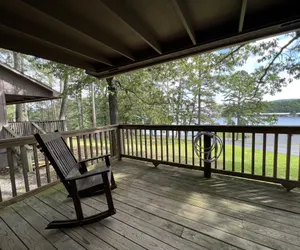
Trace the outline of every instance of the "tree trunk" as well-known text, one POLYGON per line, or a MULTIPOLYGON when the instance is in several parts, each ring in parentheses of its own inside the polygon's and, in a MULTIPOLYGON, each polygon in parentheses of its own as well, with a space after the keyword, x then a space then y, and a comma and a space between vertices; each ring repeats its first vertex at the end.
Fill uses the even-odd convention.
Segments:
POLYGON ((198 100, 198 125, 202 124, 201 123, 201 98, 200 89, 199 87, 198 100))
POLYGON ((113 78, 114 77, 109 77, 111 78, 107 78, 106 80, 108 84, 109 95, 108 100, 109 98, 109 104, 110 120, 110 124, 119 124, 119 119, 118 104, 117 91, 117 87, 113 78))
MULTIPOLYGON (((200 84, 198 91, 198 125, 202 124, 201 123, 201 86, 200 84)), ((199 79, 199 83, 200 81, 201 73, 199 69, 198 75, 199 79)))
POLYGON ((97 127, 96 111, 95 104, 95 87, 94 83, 92 83, 91 88, 91 93, 92 109, 92 127, 97 127))
POLYGON ((67 96, 68 80, 68 76, 66 75, 63 80, 63 82, 61 79, 61 92, 63 95, 61 102, 60 112, 59 119, 61 120, 65 120, 66 118, 66 112, 67 100, 67 96))
POLYGON ((80 129, 83 129, 84 126, 83 121, 83 112, 82 97, 82 90, 80 89, 78 101, 79 117, 79 125, 80 129))
MULTIPOLYGON (((20 53, 14 52, 13 51, 14 64, 14 68, 19 71, 22 72, 22 58, 20 53)), ((16 121, 19 122, 23 120, 22 113, 22 104, 16 104, 16 109, 15 113, 16 121)))

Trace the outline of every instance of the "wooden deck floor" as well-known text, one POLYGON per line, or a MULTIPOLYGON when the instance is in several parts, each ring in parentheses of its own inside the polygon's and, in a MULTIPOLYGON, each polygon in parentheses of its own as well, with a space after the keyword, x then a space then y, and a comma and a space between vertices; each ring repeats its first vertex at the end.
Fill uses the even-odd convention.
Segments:
MULTIPOLYGON (((97 223, 82 227, 62 230, 44 230, 45 226, 53 219, 75 218, 73 206, 71 200, 66 198, 66 192, 61 184, 4 209, 0 210, 0 250, 13 249, 126 249, 130 250, 141 249, 246 249, 300 249, 300 194, 296 191, 288 193, 278 186, 220 176, 215 176, 209 180, 203 179, 203 172, 162 166, 155 169, 149 163, 127 160, 114 165, 114 169, 118 187, 113 193, 113 197, 117 211, 116 215, 97 223)), ((104 195, 83 199, 83 208, 86 215, 90 215, 106 208, 104 195)))

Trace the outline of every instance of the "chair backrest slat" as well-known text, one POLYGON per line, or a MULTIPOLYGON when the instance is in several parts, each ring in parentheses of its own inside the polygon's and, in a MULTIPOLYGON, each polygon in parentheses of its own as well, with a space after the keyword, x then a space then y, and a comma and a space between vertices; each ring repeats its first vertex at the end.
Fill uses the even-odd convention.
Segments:
POLYGON ((60 178, 62 179, 66 178, 71 171, 78 170, 78 174, 79 173, 77 161, 69 148, 66 143, 64 139, 59 132, 48 134, 35 134, 35 137, 47 157, 50 161, 57 173, 60 178))

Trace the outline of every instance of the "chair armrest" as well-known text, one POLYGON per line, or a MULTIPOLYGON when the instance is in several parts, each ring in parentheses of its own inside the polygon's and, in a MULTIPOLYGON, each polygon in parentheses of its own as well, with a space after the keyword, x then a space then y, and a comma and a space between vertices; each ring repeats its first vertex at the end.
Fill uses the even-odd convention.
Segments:
POLYGON ((89 177, 96 175, 102 174, 106 173, 110 171, 109 169, 97 169, 99 171, 95 171, 96 169, 94 171, 84 173, 84 174, 76 176, 68 177, 61 181, 66 182, 75 181, 81 179, 89 177))
POLYGON ((80 164, 90 161, 95 160, 100 158, 104 158, 110 156, 110 154, 106 154, 108 155, 102 155, 87 159, 83 160, 79 162, 80 164))

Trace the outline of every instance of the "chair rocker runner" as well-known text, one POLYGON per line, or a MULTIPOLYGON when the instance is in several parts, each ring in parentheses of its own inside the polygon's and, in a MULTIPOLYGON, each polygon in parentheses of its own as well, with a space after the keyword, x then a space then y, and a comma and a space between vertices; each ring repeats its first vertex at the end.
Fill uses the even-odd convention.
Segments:
POLYGON ((73 227, 95 222, 108 217, 116 213, 113 203, 111 192, 116 186, 110 164, 109 155, 104 155, 77 162, 77 161, 72 152, 59 132, 44 134, 36 134, 34 135, 38 143, 40 149, 50 161, 60 179, 69 193, 69 197, 72 197, 76 213, 77 219, 69 220, 59 220, 50 222, 46 228, 47 229, 73 227), (84 197, 93 195, 105 192, 108 206, 108 210, 92 216, 86 217, 83 216, 82 208, 80 200, 80 197, 84 197), (100 158, 105 159, 106 167, 97 167, 97 163, 95 169, 90 171, 87 170, 86 162, 100 158))

